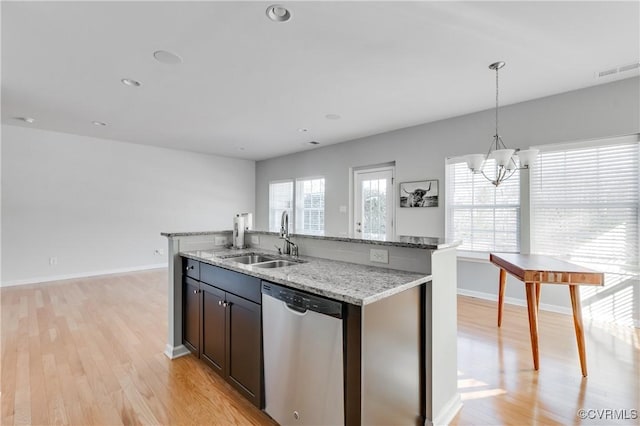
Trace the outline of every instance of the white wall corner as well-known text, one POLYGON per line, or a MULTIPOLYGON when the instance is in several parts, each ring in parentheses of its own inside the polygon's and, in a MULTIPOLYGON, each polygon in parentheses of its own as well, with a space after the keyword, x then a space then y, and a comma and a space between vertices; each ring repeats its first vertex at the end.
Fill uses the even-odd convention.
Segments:
POLYGON ((184 345, 180 345, 175 347, 170 345, 171 344, 167 344, 164 353, 168 358, 172 360, 190 354, 190 352, 184 345))

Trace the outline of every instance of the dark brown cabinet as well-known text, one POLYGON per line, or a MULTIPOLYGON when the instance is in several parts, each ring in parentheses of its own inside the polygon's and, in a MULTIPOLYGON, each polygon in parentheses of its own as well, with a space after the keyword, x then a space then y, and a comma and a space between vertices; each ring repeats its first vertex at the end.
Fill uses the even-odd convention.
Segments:
POLYGON ((262 347, 261 340, 262 330, 260 280, 253 277, 205 264, 194 265, 192 260, 184 258, 185 274, 183 278, 183 341, 192 353, 201 359, 257 407, 264 408, 263 387, 262 347), (197 270, 201 281, 190 278, 187 274, 194 275, 197 270))
POLYGON ((183 301, 184 305, 183 312, 183 342, 192 353, 199 353, 200 347, 200 319, 201 315, 200 298, 200 283, 190 278, 185 277, 183 283, 183 301))
POLYGON ((202 296, 203 300, 202 321, 202 347, 201 358, 215 370, 220 374, 224 376, 225 361, 226 355, 226 317, 227 311, 225 303, 225 292, 212 286, 206 284, 202 284, 202 296))
POLYGON ((261 306, 255 303, 228 293, 226 299, 228 304, 227 311, 227 347, 228 359, 226 373, 229 381, 233 386, 256 406, 262 407, 261 397, 262 393, 262 358, 261 335, 261 306))

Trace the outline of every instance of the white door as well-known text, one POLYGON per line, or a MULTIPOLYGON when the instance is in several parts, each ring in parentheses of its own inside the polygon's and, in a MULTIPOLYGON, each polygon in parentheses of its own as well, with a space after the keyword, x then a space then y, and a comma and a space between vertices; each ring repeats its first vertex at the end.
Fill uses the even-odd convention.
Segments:
POLYGON ((354 224, 353 229, 355 238, 378 240, 390 240, 394 237, 393 226, 394 200, 393 189, 393 167, 386 167, 366 170, 359 170, 354 172, 354 224))

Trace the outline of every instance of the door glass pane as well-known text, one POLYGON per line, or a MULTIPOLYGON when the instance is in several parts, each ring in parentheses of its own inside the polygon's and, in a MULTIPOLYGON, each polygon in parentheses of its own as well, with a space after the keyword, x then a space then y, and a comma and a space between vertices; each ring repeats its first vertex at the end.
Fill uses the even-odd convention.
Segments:
POLYGON ((386 234, 387 212, 386 208, 387 204, 387 179, 374 179, 370 180, 363 180, 362 201, 363 218, 362 225, 362 234, 361 238, 366 239, 386 239, 386 234))

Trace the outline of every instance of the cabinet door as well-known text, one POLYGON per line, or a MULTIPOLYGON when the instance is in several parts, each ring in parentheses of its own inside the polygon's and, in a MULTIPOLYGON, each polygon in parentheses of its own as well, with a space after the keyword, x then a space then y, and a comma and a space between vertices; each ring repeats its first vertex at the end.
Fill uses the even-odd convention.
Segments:
POLYGON ((183 344, 198 357, 200 348, 200 298, 199 289, 200 283, 192 279, 185 277, 183 283, 183 344))
POLYGON ((229 356, 226 374, 230 383, 257 407, 262 408, 264 404, 262 396, 263 379, 261 366, 262 362, 261 327, 261 306, 245 299, 226 293, 227 307, 227 348, 229 356))
POLYGON ((225 293, 221 290, 203 283, 201 284, 203 301, 202 320, 202 347, 201 358, 215 370, 220 374, 224 375, 226 360, 225 336, 226 320, 225 293))

